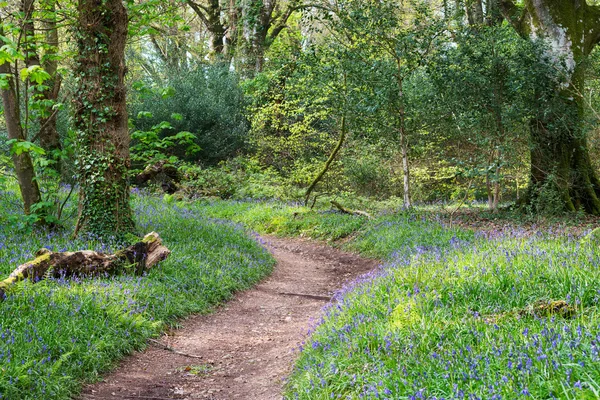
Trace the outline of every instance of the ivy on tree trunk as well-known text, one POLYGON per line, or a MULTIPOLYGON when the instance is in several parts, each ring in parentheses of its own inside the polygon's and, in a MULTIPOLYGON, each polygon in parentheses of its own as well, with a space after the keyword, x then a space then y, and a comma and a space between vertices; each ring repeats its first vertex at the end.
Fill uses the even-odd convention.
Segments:
POLYGON ((130 163, 129 149, 130 139, 128 130, 124 78, 126 72, 124 52, 127 37, 128 17, 122 0, 78 0, 78 20, 76 31, 78 54, 76 58, 76 95, 74 101, 75 116, 74 120, 77 132, 76 146, 78 177, 80 185, 79 211, 80 215, 75 234, 81 229, 101 237, 120 236, 132 231, 134 227, 127 176, 130 163))
POLYGON ((536 116, 530 122, 530 141, 531 163, 529 194, 525 200, 543 208, 550 206, 556 211, 565 210, 573 211, 580 209, 592 214, 600 215, 600 182, 591 164, 583 125, 584 103, 584 61, 600 40, 600 7, 588 5, 585 0, 526 0, 521 7, 511 0, 501 0, 501 8, 504 16, 522 36, 532 40, 540 38, 546 42, 544 60, 554 65, 552 69, 559 71, 553 88, 557 94, 547 104, 541 103, 536 116))

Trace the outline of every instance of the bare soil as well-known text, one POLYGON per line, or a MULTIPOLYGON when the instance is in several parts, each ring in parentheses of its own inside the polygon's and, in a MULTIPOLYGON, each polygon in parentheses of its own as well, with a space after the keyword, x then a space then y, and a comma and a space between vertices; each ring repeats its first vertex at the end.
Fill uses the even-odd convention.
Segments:
POLYGON ((291 370, 299 346, 306 338, 310 327, 320 318, 322 310, 333 293, 349 281, 375 268, 379 263, 308 240, 267 237, 267 247, 278 261, 272 275, 254 288, 238 294, 230 301, 211 314, 194 316, 181 322, 182 328, 168 333, 160 339, 160 343, 174 350, 202 358, 193 358, 175 353, 153 342, 146 351, 128 356, 116 370, 99 383, 87 386, 81 395, 81 400, 116 399, 143 399, 147 400, 190 399, 281 399, 284 380, 291 370))

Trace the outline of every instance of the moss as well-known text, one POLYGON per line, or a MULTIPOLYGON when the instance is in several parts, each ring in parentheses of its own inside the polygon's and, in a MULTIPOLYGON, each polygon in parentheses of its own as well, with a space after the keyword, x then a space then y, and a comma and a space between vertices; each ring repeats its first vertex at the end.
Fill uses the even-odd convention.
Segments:
POLYGON ((159 240, 159 236, 155 234, 147 234, 142 240, 143 243, 153 243, 159 240))
POLYGON ((36 258, 30 262, 28 262, 28 265, 36 266, 41 264, 50 260, 51 252, 50 252, 40 255, 36 258))

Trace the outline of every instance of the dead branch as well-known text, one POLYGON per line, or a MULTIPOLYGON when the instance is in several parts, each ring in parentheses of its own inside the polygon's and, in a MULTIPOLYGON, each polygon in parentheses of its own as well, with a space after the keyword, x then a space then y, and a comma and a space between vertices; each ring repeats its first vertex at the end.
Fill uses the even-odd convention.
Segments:
POLYGON ((339 203, 335 201, 331 200, 331 204, 343 213, 352 215, 356 215, 365 217, 369 219, 373 218, 370 214, 364 211, 358 210, 354 210, 348 209, 344 207, 339 203))

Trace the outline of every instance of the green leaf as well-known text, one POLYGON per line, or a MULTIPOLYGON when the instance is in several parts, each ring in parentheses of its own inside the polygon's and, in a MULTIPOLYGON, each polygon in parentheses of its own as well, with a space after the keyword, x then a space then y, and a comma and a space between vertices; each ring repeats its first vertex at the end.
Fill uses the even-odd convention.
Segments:
POLYGON ((152 118, 153 116, 154 115, 150 112, 146 111, 140 111, 137 116, 138 119, 145 118, 152 118))

